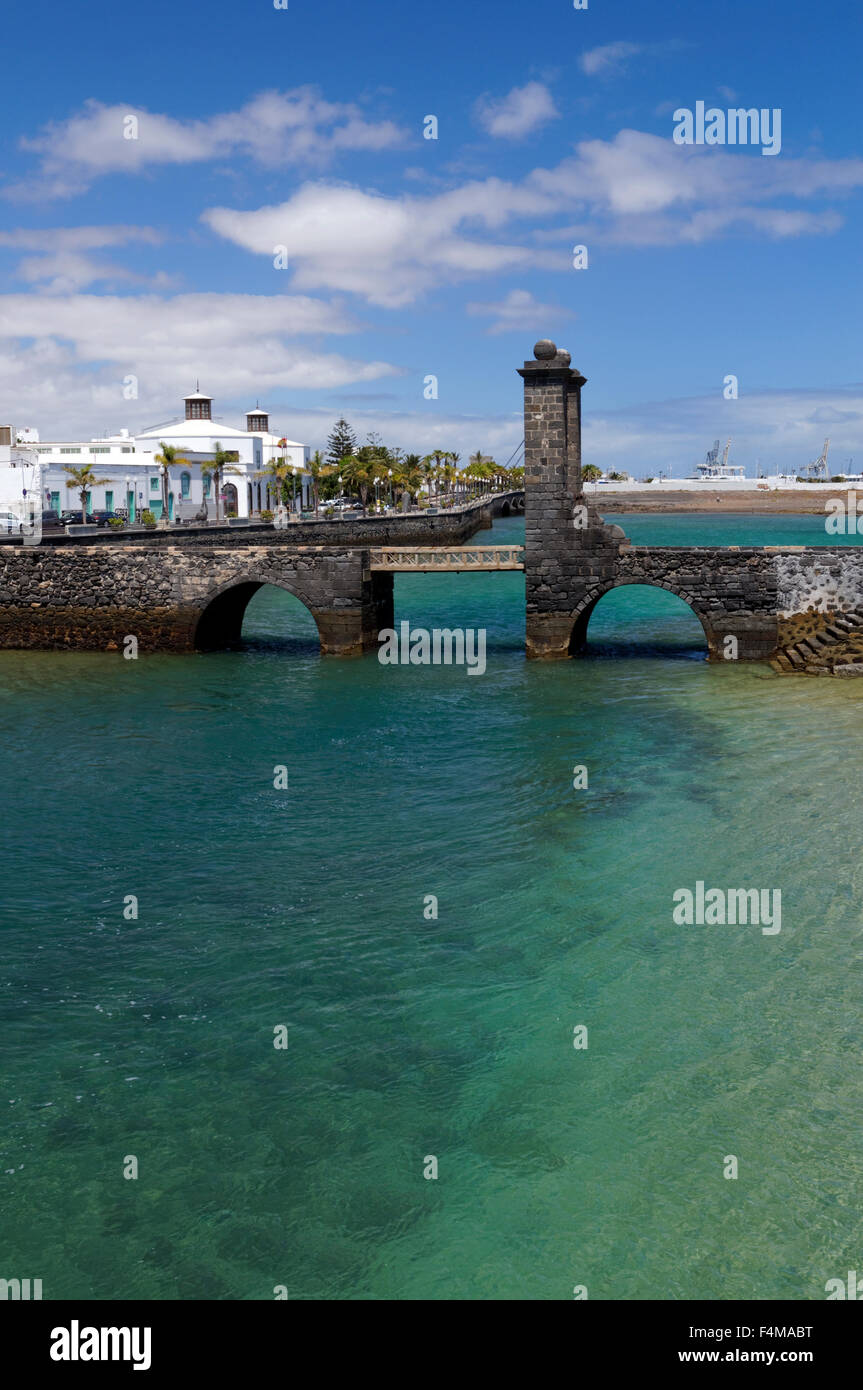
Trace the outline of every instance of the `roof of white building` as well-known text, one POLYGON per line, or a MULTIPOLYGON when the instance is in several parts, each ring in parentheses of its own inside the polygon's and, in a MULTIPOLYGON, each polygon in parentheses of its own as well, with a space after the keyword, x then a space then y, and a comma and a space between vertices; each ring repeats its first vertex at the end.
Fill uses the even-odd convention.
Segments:
POLYGON ((170 422, 139 432, 136 438, 158 438, 165 434, 178 435, 199 438, 208 437, 218 441, 223 437, 250 437, 247 432, 225 424, 207 419, 179 419, 174 422, 170 422))

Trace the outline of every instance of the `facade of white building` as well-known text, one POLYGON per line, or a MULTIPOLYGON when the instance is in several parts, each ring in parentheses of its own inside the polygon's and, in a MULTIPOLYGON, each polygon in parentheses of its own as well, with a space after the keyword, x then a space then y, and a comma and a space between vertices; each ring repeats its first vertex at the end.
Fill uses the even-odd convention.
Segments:
POLYGON ((246 413, 245 430, 212 419, 212 399, 197 390, 184 399, 185 415, 130 436, 129 431, 87 441, 73 440, 40 441, 38 430, 0 426, 0 507, 22 508, 22 501, 39 491, 43 508, 57 511, 81 510, 80 494, 64 469, 91 465, 100 482, 88 495, 88 510, 122 510, 135 522, 146 508, 160 519, 163 508, 162 466, 155 461, 164 444, 177 449, 176 461, 168 470, 168 519, 190 521, 201 514, 206 500, 208 519, 216 519, 216 500, 213 479, 202 476, 202 465, 211 464, 218 447, 234 456, 223 466, 218 514, 250 519, 277 502, 268 485, 266 474, 270 462, 281 457, 295 473, 297 506, 308 500, 308 479, 305 474, 310 448, 270 431, 268 412, 257 405, 246 413))

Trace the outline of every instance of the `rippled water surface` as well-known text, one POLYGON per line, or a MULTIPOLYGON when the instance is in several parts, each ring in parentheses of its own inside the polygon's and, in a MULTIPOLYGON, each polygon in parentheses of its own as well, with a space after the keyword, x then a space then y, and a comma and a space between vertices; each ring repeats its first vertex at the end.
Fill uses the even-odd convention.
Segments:
MULTIPOLYGON (((319 659, 311 617, 289 595, 267 588, 250 605, 242 652, 124 661, 118 654, 0 653, 4 836, 0 994, 0 1277, 42 1277, 45 1298, 268 1298, 284 1283, 292 1299, 567 1299, 579 1283, 600 1299, 823 1298, 825 1280, 861 1266, 860 1142, 863 681, 780 678, 761 665, 706 665, 700 624, 680 601, 660 590, 620 589, 597 606, 585 660, 526 664, 522 575, 410 576, 397 580, 397 617, 418 626, 483 626, 489 631, 487 673, 319 659), (783 928, 675 926, 671 894, 694 884, 781 889, 783 928), (588 1051, 573 1050, 574 1025, 589 1026, 588 1051), (573 791, 573 767, 585 764, 590 786, 573 791), (288 1025, 289 1049, 274 1049, 274 1027, 288 1025), (723 1179, 723 1160, 738 1157, 738 1181, 723 1179), (273 789, 276 766, 288 767, 288 791, 273 789), (438 1181, 422 1177, 428 1155, 438 1158, 438 1181), (128 1156, 138 1158, 138 1181, 123 1179, 128 1156), (138 919, 123 917, 127 895, 138 897, 138 919), (423 916, 429 894, 438 897, 438 919, 423 916)), ((637 542, 779 544, 824 540, 822 518, 640 517, 623 522, 637 542)), ((517 540, 519 523, 497 523, 495 541, 517 540)))

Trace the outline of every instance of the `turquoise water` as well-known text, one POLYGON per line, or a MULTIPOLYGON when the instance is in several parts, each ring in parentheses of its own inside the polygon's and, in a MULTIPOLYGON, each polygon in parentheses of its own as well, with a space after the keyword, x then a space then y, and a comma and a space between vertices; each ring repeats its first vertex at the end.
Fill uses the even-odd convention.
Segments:
MULTIPOLYGON (((292 1299, 569 1299, 577 1283, 597 1299, 823 1299, 825 1282, 861 1265, 860 1087, 862 682, 780 678, 764 666, 706 665, 698 620, 665 592, 625 588, 602 600, 590 625, 591 654, 579 662, 524 663, 522 576, 496 574, 399 578, 396 615, 418 626, 486 626, 487 674, 318 658, 311 618, 291 597, 267 588, 251 604, 242 652, 125 661, 116 654, 2 653, 0 663, 5 829, 0 986, 0 1277, 42 1277, 45 1298, 268 1299, 283 1284, 292 1299), (676 927, 671 917, 672 892, 704 879, 709 885, 781 888, 782 932, 768 938, 755 927, 676 927), (588 1051, 573 1050, 574 1025, 589 1026, 588 1051), (572 790, 574 765, 588 766, 589 788, 572 790), (274 790, 274 767, 288 766, 289 790, 274 790), (273 1049, 274 1027, 288 1025, 288 1050, 273 1049), (139 897, 138 920, 124 920, 124 898, 139 897), (439 898, 437 921, 422 915, 427 894, 439 898), (724 1157, 734 1154, 740 1177, 723 1179, 724 1157), (437 1156, 438 1180, 423 1179, 426 1156, 437 1156), (138 1158, 138 1180, 122 1177, 128 1155, 138 1158)), ((633 539, 661 543, 802 543, 824 533, 820 518, 625 518, 633 539)), ((498 523, 495 541, 516 540, 519 523, 498 523)))

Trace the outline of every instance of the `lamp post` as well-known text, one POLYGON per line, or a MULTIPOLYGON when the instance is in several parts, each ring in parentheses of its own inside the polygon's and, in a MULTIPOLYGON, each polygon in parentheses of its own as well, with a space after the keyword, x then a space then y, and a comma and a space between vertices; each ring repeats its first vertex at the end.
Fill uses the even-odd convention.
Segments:
POLYGON ((392 509, 393 503, 393 489, 392 485, 393 469, 388 469, 388 478, 389 482, 388 487, 389 501, 389 505, 392 509))

